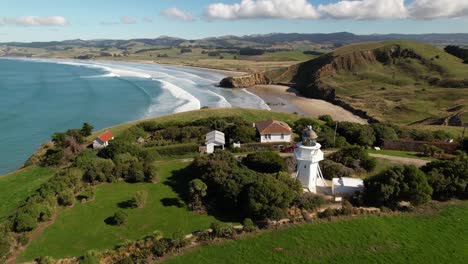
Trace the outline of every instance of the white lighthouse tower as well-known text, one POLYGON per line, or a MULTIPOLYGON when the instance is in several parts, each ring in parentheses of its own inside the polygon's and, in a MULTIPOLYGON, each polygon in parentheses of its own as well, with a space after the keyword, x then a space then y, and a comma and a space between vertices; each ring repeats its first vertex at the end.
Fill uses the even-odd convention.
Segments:
POLYGON ((311 125, 307 128, 303 130, 302 137, 302 142, 298 143, 298 147, 295 151, 295 158, 297 162, 297 172, 296 176, 302 184, 304 188, 308 189, 310 192, 315 193, 317 192, 317 186, 326 186, 324 179, 319 166, 319 162, 324 159, 324 153, 320 150, 321 146, 320 144, 316 142, 317 134, 313 131, 311 125))

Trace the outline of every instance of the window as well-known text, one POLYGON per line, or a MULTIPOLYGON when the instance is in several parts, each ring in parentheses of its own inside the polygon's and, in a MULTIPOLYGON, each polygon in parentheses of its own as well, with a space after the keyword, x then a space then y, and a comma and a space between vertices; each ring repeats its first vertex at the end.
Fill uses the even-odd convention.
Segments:
POLYGON ((271 139, 271 134, 268 134, 268 139, 271 139))
POLYGON ((284 139, 284 134, 281 134, 281 139, 284 139))

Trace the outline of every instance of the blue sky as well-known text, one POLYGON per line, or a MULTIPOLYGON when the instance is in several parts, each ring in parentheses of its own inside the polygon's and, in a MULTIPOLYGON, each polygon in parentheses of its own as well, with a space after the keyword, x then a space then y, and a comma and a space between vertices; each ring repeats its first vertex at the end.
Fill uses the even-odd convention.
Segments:
POLYGON ((468 33, 468 0, 325 0, 150 0, 118 0, 112 1, 92 0, 18 0, 6 1, 0 4, 0 42, 15 41, 42 41, 72 39, 93 39, 110 38, 117 39, 140 38, 153 38, 164 35, 193 39, 212 36, 258 34, 276 32, 325 33, 346 31, 359 34, 386 33, 468 33))

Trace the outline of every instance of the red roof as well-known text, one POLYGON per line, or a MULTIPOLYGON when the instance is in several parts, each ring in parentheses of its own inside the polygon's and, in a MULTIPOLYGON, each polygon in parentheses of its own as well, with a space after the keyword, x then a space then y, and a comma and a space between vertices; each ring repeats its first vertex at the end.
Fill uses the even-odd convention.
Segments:
POLYGON ((281 121, 273 120, 269 120, 271 121, 266 121, 255 123, 256 127, 260 134, 287 134, 291 133, 291 129, 287 123, 281 121))
POLYGON ((105 132, 98 137, 99 140, 105 143, 114 138, 114 135, 109 131, 107 131, 105 132))

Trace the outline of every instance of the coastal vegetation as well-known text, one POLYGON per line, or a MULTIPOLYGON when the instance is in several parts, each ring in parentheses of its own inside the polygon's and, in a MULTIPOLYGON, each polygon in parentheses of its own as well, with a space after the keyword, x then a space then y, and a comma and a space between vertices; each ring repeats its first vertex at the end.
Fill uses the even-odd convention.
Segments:
POLYGON ((418 139, 443 140, 449 136, 441 132, 430 132, 384 124, 362 125, 338 123, 326 116, 316 119, 305 118, 298 115, 250 109, 205 109, 125 124, 107 129, 116 135, 107 148, 97 150, 87 149, 92 139, 102 132, 82 134, 83 129, 67 131, 63 141, 54 133, 54 149, 65 151, 71 146, 65 142, 73 140, 76 152, 71 151, 54 166, 41 162, 40 155, 30 162, 49 167, 36 173, 51 174, 47 180, 21 198, 19 207, 5 212, 6 225, 2 225, 3 238, 0 245, 6 248, 13 243, 25 245, 25 251, 18 247, 21 261, 30 261, 46 255, 56 258, 79 256, 83 259, 114 256, 111 249, 120 243, 120 250, 130 250, 133 246, 150 248, 146 257, 160 257, 182 250, 189 241, 184 238, 185 234, 196 232, 195 240, 210 241, 214 239, 227 239, 256 230, 256 223, 296 217, 312 220, 311 213, 326 219, 362 213, 348 202, 343 203, 343 208, 322 210, 330 204, 321 197, 302 193, 301 184, 287 173, 295 165, 277 153, 279 148, 245 148, 219 151, 209 155, 197 155, 197 146, 203 144, 205 133, 214 129, 224 132, 227 139, 242 145, 256 144, 256 133, 251 123, 271 119, 279 119, 289 123, 295 133, 293 138, 300 139, 299 135, 308 124, 317 131, 319 143, 339 148, 327 160, 324 170, 336 176, 365 177, 365 185, 374 186, 350 199, 355 206, 377 205, 401 211, 400 202, 409 201, 412 207, 428 203, 432 200, 466 199, 466 159, 463 155, 446 157, 458 162, 455 167, 443 162, 422 168, 395 166, 370 157, 365 148, 377 145, 385 139, 418 139), (248 223, 242 230, 232 227, 238 223, 248 223), (85 252, 96 249, 97 254, 85 252), (44 231, 33 235, 37 229, 44 231), (211 226, 212 232, 204 231, 211 226), (384 197, 381 201, 374 197, 384 197))

